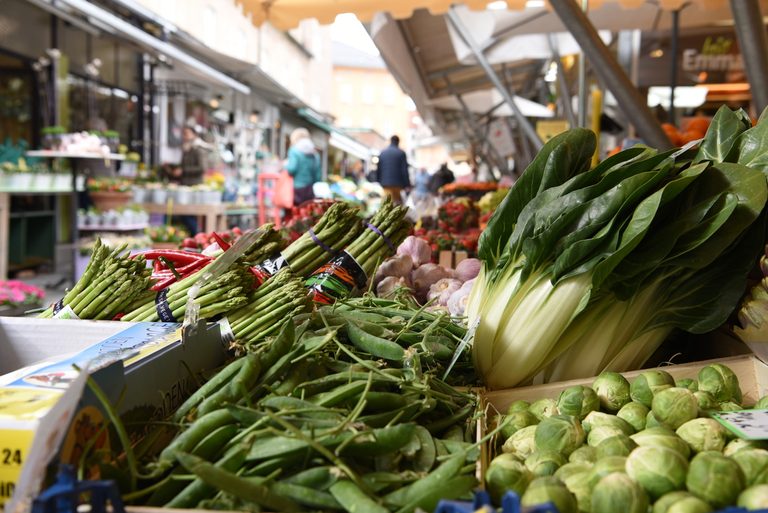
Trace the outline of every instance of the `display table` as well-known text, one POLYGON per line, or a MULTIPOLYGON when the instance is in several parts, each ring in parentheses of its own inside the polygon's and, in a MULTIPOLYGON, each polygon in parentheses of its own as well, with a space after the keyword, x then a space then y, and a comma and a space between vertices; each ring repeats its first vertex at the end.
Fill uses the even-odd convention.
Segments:
MULTIPOLYGON (((73 248, 73 262, 71 276, 73 284, 76 280, 76 272, 75 265, 77 246, 79 238, 77 212, 79 207, 78 202, 78 192, 77 187, 79 170, 80 166, 83 162, 97 160, 102 160, 106 162, 121 161, 125 159, 125 156, 121 154, 114 154, 102 155, 91 153, 75 153, 62 151, 44 150, 36 150, 26 152, 26 156, 35 158, 58 159, 69 159, 72 178, 71 203, 70 207, 71 213, 70 227, 71 233, 71 240, 73 248)), ((6 263, 6 267, 5 271, 7 272, 7 257, 3 257, 6 263)), ((5 278, 5 275, 0 268, 0 275, 5 278)), ((0 222, 2 222, 2 217, 0 217, 0 222)))
MULTIPOLYGON (((173 203, 171 215, 189 215, 196 216, 203 220, 202 231, 208 232, 215 231, 226 231, 227 227, 227 208, 225 204, 179 204, 173 203)), ((165 204, 145 203, 141 205, 145 211, 151 214, 168 214, 168 208, 165 204)))

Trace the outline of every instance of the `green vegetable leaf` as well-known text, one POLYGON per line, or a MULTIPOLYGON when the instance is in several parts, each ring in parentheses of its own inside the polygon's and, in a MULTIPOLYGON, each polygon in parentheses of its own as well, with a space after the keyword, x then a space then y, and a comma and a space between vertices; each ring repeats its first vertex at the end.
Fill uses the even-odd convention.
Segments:
POLYGON ((595 136, 589 129, 573 129, 556 136, 546 143, 533 161, 526 169, 497 209, 479 239, 478 254, 488 267, 493 267, 501 255, 514 228, 520 213, 532 199, 544 190, 563 184, 570 178, 587 170, 589 167, 596 143, 595 136))
POLYGON ((742 109, 734 111, 723 105, 716 113, 694 160, 696 162, 707 160, 718 162, 728 161, 730 153, 741 133, 751 127, 751 122, 747 113, 742 109))
POLYGON ((728 160, 734 162, 757 169, 768 175, 768 122, 763 122, 758 124, 754 127, 741 133, 730 153, 728 160))

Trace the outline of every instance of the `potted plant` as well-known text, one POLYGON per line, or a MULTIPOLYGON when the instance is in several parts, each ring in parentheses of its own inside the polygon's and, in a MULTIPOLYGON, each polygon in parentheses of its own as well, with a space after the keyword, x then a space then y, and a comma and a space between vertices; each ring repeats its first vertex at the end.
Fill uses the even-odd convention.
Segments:
POLYGON ((187 231, 182 228, 170 225, 161 225, 159 226, 153 226, 146 229, 145 232, 152 244, 152 247, 156 249, 170 249, 177 248, 188 235, 187 231))
POLYGON ((90 178, 87 182, 87 187, 90 197, 97 209, 104 211, 113 209, 117 209, 126 205, 133 199, 132 186, 131 182, 122 179, 106 178, 90 178))
POLYGON ((102 132, 102 136, 105 140, 106 145, 107 145, 112 153, 117 153, 120 145, 120 135, 118 131, 112 130, 107 130, 102 132))
POLYGON ((62 137, 65 132, 64 126, 48 126, 41 129, 43 149, 48 150, 55 151, 60 149, 62 142, 62 137))
POLYGON ((42 306, 45 295, 44 291, 37 287, 22 282, 17 280, 4 280, 0 282, 0 313, 6 316, 13 315, 21 316, 26 311, 42 306))

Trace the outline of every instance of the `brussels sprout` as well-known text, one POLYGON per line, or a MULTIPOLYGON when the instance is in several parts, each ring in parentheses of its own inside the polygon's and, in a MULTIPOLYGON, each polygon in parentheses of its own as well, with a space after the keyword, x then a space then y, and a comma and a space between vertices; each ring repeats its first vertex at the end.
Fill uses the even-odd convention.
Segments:
POLYGON ((737 505, 750 511, 763 510, 768 509, 768 484, 761 484, 747 488, 738 496, 737 505))
POLYGON ((746 486, 750 486, 760 484, 768 484, 768 452, 764 449, 743 449, 730 457, 737 463, 744 473, 746 486))
POLYGON ((722 452, 726 443, 725 429, 716 421, 709 418, 699 418, 688 421, 676 430, 676 434, 688 444, 694 453, 706 451, 715 451, 722 452))
POLYGON ((698 389, 698 383, 695 379, 687 378, 683 378, 675 381, 675 386, 681 388, 685 388, 695 393, 698 389))
POLYGON ((562 391, 557 402, 557 407, 560 414, 575 416, 581 420, 591 411, 599 410, 600 406, 600 401, 593 389, 588 387, 577 385, 568 388, 562 391))
POLYGON ((673 504, 683 499, 692 497, 696 497, 688 491, 674 491, 663 495, 653 504, 652 513, 667 513, 669 507, 673 504))
POLYGON ((661 423, 658 420, 655 416, 652 411, 649 411, 649 412, 646 418, 646 429, 649 428, 658 427, 662 427, 661 423))
POLYGON ((602 409, 608 412, 617 412, 621 407, 630 402, 630 386, 628 381, 621 374, 614 372, 602 372, 595 380, 591 386, 599 398, 602 409))
POLYGON ((591 463, 583 462, 570 462, 563 465, 555 471, 554 476, 560 479, 564 482, 571 475, 590 471, 593 465, 591 463))
POLYGON ((686 483, 688 491, 719 509, 735 503, 738 495, 745 488, 745 478, 741 469, 736 462, 714 451, 706 451, 698 454, 691 460, 686 483))
POLYGON ((649 494, 652 498, 656 499, 669 492, 684 489, 688 464, 687 460, 674 450, 658 446, 646 446, 635 449, 629 456, 626 463, 626 471, 629 476, 637 481, 649 494))
POLYGON ((525 465, 535 477, 540 477, 553 475, 558 468, 565 464, 566 460, 564 456, 557 452, 553 451, 535 451, 525 459, 525 465))
POLYGON ((654 447, 665 447, 676 451, 687 460, 690 455, 690 449, 687 443, 683 440, 673 431, 667 428, 661 427, 653 427, 632 435, 630 438, 641 447, 647 446, 654 447))
POLYGON ((595 448, 590 446, 582 446, 575 450, 569 457, 569 462, 581 462, 594 463, 597 459, 597 453, 595 448))
POLYGON ((544 419, 536 426, 535 435, 535 445, 538 450, 548 450, 560 452, 567 457, 584 443, 585 439, 585 433, 580 422, 576 417, 565 415, 555 415, 544 419))
POLYGON ((710 364, 701 369, 698 374, 699 390, 709 392, 713 395, 718 402, 722 402, 733 401, 740 404, 742 400, 742 395, 737 376, 727 366, 720 364, 710 364))
POLYGON ((605 439, 596 445, 597 454, 598 460, 608 456, 627 456, 638 446, 635 442, 627 436, 623 434, 618 434, 605 439))
POLYGON ((649 408, 638 402, 630 402, 621 408, 616 415, 617 417, 622 419, 632 426, 635 432, 645 429, 646 425, 646 419, 649 412, 649 408))
POLYGON ((499 504, 503 495, 508 491, 513 491, 519 495, 522 495, 533 478, 531 473, 525 465, 510 454, 501 454, 491 461, 486 472, 486 486, 495 504, 499 504))
POLYGON ((712 507, 706 502, 695 496, 683 498, 671 504, 665 513, 709 513, 712 511, 712 507))
POLYGON ((523 400, 515 400, 508 408, 507 413, 510 414, 517 411, 527 411, 530 406, 530 402, 523 400))
POLYGON ((673 429, 677 429, 686 422, 696 418, 698 414, 698 404, 692 392, 683 388, 671 387, 659 392, 653 397, 652 404, 652 411, 655 417, 662 425, 673 429))
POLYGON ((630 395, 633 401, 639 402, 650 408, 652 404, 653 396, 660 391, 674 386, 674 380, 672 376, 665 371, 659 370, 649 370, 643 372, 631 383, 630 390, 630 395))
POLYGON ((596 426, 589 433, 587 440, 588 445, 596 448, 602 441, 617 435, 625 435, 622 431, 614 426, 596 426))
POLYGON ((753 408, 756 409, 768 409, 768 395, 761 397, 754 406, 753 408))
POLYGON ((551 476, 535 478, 530 484, 522 497, 521 502, 523 506, 529 507, 552 502, 560 513, 576 513, 578 510, 576 498, 560 480, 551 476))
POLYGON ((593 487, 604 477, 614 472, 626 473, 626 466, 627 458, 618 456, 611 456, 598 460, 594 465, 590 471, 590 486, 593 487))
POLYGON ((501 433, 504 439, 508 439, 514 433, 525 427, 538 424, 538 420, 534 415, 527 411, 516 411, 504 416, 501 416, 499 421, 502 426, 501 433))
POLYGON ((590 483, 590 471, 582 471, 584 472, 570 473, 564 477, 556 476, 561 479, 570 492, 576 497, 578 510, 585 513, 590 513, 591 503, 591 496, 593 487, 590 483))
POLYGON ((732 457, 736 453, 742 450, 749 449, 768 449, 768 443, 761 440, 746 440, 738 438, 728 442, 723 451, 724 456, 732 457))
POLYGON ((629 436, 635 432, 634 427, 625 420, 617 416, 595 411, 588 414, 583 421, 583 428, 588 432, 597 427, 606 426, 617 428, 623 433, 629 436))
POLYGON ((528 411, 529 411, 540 421, 548 417, 558 414, 557 403, 552 399, 546 398, 535 401, 531 404, 528 411))
POLYGON ((743 409, 740 404, 733 401, 725 401, 727 402, 722 402, 718 404, 717 410, 726 412, 731 411, 739 411, 743 409))
POLYGON ((535 434, 537 426, 528 426, 519 430, 506 440, 502 447, 502 451, 506 453, 513 453, 524 459, 528 457, 535 450, 535 434))
POLYGON ((591 513, 615 513, 619 511, 625 513, 646 513, 649 506, 648 495, 638 484, 625 474, 621 473, 612 473, 602 478, 593 489, 591 499, 591 513))
POLYGON ((702 391, 697 391, 693 393, 697 401, 699 409, 702 411, 716 410, 718 407, 718 403, 712 395, 711 393, 702 391))

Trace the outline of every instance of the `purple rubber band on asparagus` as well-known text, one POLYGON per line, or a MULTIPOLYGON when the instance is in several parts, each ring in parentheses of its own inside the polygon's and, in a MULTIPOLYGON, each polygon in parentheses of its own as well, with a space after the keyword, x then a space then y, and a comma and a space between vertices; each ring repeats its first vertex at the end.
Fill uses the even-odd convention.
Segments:
POLYGON ((336 251, 324 244, 316 235, 311 227, 308 232, 313 241, 322 249, 326 252, 332 255, 336 255, 336 251))
POLYGON ((366 227, 371 230, 373 231, 381 237, 382 237, 385 242, 392 252, 396 251, 396 248, 386 235, 382 232, 375 226, 369 223, 366 223, 366 227))

